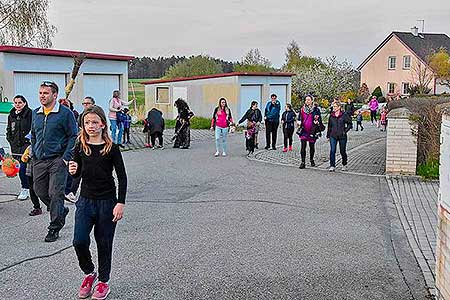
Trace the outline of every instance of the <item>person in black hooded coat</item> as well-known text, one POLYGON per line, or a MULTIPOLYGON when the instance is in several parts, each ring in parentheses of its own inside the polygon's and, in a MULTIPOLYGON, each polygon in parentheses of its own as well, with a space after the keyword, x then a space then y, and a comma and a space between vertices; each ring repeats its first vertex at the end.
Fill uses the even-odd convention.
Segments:
POLYGON ((32 111, 28 106, 27 100, 21 95, 16 95, 13 100, 14 105, 9 114, 7 127, 6 138, 10 145, 12 154, 14 158, 21 162, 21 163, 19 175, 22 189, 18 196, 18 200, 26 200, 29 196, 29 183, 26 174, 26 164, 21 161, 21 157, 25 150, 30 144, 30 140, 25 136, 31 131, 32 115, 32 111))
POLYGON ((148 130, 148 134, 150 135, 151 140, 151 144, 155 148, 157 148, 156 143, 156 138, 158 138, 159 145, 158 148, 163 148, 163 132, 165 128, 165 123, 162 112, 155 108, 152 108, 148 113, 146 121, 147 121, 148 130))

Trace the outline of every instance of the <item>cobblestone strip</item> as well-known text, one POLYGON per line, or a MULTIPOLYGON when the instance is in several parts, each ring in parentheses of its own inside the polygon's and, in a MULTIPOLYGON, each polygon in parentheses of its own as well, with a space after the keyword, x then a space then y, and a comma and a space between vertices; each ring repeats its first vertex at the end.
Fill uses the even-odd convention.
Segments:
MULTIPOLYGON (((349 169, 351 173, 374 175, 381 175, 385 174, 386 137, 386 133, 371 125, 366 125, 365 131, 353 131, 349 132, 349 137, 347 146, 347 150, 349 155, 349 169)), ((294 151, 285 153, 281 152, 283 146, 279 146, 275 151, 260 150, 255 153, 254 157, 249 157, 249 159, 270 163, 289 166, 299 166, 301 161, 298 137, 295 135, 294 151)), ((329 143, 324 136, 316 141, 315 162, 319 169, 325 169, 329 167, 329 154, 330 148, 329 143)), ((337 166, 341 166, 341 158, 338 150, 337 152, 336 158, 337 166)), ((309 162, 309 152, 305 161, 309 162)), ((281 132, 279 136, 282 136, 281 132)))
POLYGON ((395 205, 403 227, 411 247, 424 276, 426 283, 429 288, 432 295, 436 295, 435 286, 435 265, 436 258, 435 249, 436 245, 437 207, 438 194, 437 193, 439 183, 434 181, 424 181, 415 177, 387 177, 388 185, 394 200, 395 205))

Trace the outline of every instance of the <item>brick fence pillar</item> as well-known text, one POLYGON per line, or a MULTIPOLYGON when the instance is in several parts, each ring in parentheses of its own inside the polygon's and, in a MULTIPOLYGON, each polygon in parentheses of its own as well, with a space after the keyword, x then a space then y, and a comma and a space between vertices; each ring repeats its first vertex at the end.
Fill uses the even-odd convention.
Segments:
POLYGON ((441 130, 440 164, 440 184, 439 197, 438 220, 437 236, 436 267, 436 287, 438 291, 439 299, 444 300, 450 300, 450 109, 445 109, 443 112, 441 130))
POLYGON ((405 108, 397 108, 389 112, 388 117, 387 143, 386 154, 386 174, 396 174, 415 175, 416 173, 417 157, 417 124, 410 120, 411 112, 405 108))

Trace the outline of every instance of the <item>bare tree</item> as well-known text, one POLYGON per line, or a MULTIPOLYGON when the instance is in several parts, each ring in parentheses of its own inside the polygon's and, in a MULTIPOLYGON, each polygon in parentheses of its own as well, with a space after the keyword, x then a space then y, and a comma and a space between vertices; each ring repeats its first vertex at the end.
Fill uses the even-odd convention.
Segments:
POLYGON ((414 59, 411 68, 412 83, 417 87, 417 90, 419 94, 427 94, 430 90, 429 86, 432 81, 434 78, 434 74, 432 69, 422 62, 417 59, 414 59))
POLYGON ((20 46, 28 46, 44 48, 52 47, 52 39, 57 30, 55 26, 49 23, 47 16, 49 0, 0 0, 0 44, 4 44, 20 46))

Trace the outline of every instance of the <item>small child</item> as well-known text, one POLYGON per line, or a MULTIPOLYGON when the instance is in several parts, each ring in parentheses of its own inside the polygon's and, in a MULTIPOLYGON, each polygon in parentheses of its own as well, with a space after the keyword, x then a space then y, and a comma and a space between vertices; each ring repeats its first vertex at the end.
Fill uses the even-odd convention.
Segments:
POLYGON ((381 111, 380 118, 381 127, 380 131, 386 131, 387 125, 387 110, 385 106, 384 106, 381 111))
POLYGON ((78 142, 75 147, 73 160, 69 162, 69 174, 82 177, 80 196, 76 204, 73 245, 78 259, 79 265, 85 276, 79 290, 79 298, 84 299, 92 295, 92 299, 106 299, 110 291, 109 282, 110 276, 114 235, 117 222, 122 219, 124 210, 127 187, 127 176, 121 153, 118 145, 113 143, 107 128, 107 120, 103 109, 99 106, 92 106, 83 112, 82 121, 83 127, 79 134, 78 142), (97 275, 90 251, 90 233, 94 228, 94 237, 96 241, 98 253, 98 281, 95 285, 97 275), (118 187, 118 195, 117 197, 113 169, 117 175, 118 187))
POLYGON ((256 126, 256 122, 248 121, 247 122, 247 130, 245 131, 246 145, 247 155, 250 155, 254 153, 255 146, 256 126))
POLYGON ((123 138, 124 144, 132 144, 130 141, 130 133, 131 121, 131 117, 129 114, 129 110, 128 108, 124 108, 123 112, 124 114, 123 123, 122 125, 124 129, 123 138))
POLYGON ((361 131, 365 130, 364 129, 362 125, 363 117, 361 110, 358 110, 358 113, 356 117, 356 122, 357 126, 356 127, 356 131, 360 130, 359 129, 359 127, 361 127, 361 131))

